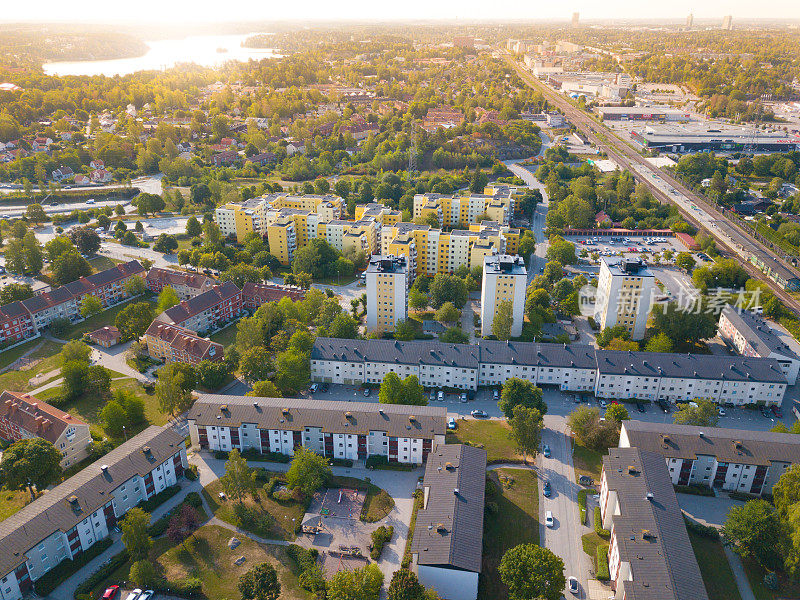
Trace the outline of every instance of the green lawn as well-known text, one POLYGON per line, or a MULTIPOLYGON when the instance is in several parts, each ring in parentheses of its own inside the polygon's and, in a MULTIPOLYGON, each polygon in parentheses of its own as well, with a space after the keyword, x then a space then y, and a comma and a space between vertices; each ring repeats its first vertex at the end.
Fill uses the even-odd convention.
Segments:
POLYGON ((0 489, 0 521, 1 521, 11 516, 28 504, 31 500, 30 493, 26 490, 9 490, 4 487, 0 489))
POLYGON ((106 270, 112 268, 118 264, 120 264, 122 261, 99 255, 97 255, 92 258, 87 260, 89 263, 96 272, 106 270))
MULTIPOLYGON (((311 600, 311 596, 300 587, 296 571, 288 566, 295 564, 288 556, 284 547, 272 545, 261 545, 244 536, 237 536, 241 543, 236 549, 232 550, 226 545, 234 533, 219 526, 207 525, 201 527, 184 542, 176 546, 165 536, 155 540, 149 559, 156 565, 156 572, 168 581, 176 581, 188 578, 198 578, 202 583, 203 596, 211 600, 238 600, 242 597, 237 588, 240 577, 256 565, 266 562, 271 563, 277 571, 281 587, 281 599, 292 600, 311 600), (244 555, 246 560, 242 565, 236 566, 233 561, 244 555)), ((130 571, 130 562, 116 571, 92 590, 91 598, 97 598, 108 585, 126 581, 130 571)))
POLYGON ((0 368, 6 367, 21 357, 26 352, 30 350, 42 341, 40 337, 26 342, 16 347, 0 352, 0 368))
POLYGON ((129 300, 119 305, 88 318, 81 322, 70 326, 65 334, 63 334, 63 339, 73 339, 82 337, 84 334, 105 326, 109 326, 114 325, 117 314, 132 302, 137 302, 148 301, 155 304, 156 297, 149 293, 143 295, 129 300))
POLYGON ((235 343, 237 331, 237 323, 235 322, 223 329, 209 336, 211 340, 221 344, 226 349, 235 343))
POLYGON ((574 449, 573 454, 573 464, 576 475, 576 479, 582 475, 587 475, 593 478, 595 483, 599 483, 602 469, 602 454, 594 450, 588 448, 580 444, 573 438, 574 449))
POLYGON ((235 511, 236 501, 232 499, 221 500, 219 494, 222 490, 221 482, 217 480, 204 488, 203 493, 214 515, 225 521, 264 538, 284 540, 295 540, 295 527, 301 523, 305 513, 305 508, 302 503, 294 501, 281 502, 269 497, 261 487, 257 488, 256 497, 248 496, 243 503, 248 512, 248 518, 243 522, 237 516, 235 511))
POLYGON ((482 420, 469 419, 457 421, 457 429, 453 431, 448 430, 447 443, 462 443, 484 448, 487 452, 487 459, 489 463, 506 461, 513 462, 522 462, 522 456, 516 452, 514 445, 509 436, 510 427, 505 421, 495 420, 482 420))
POLYGON ((773 591, 766 587, 763 580, 765 573, 765 569, 754 560, 749 558, 742 560, 749 583, 756 600, 787 600, 791 598, 800 598, 800 584, 791 581, 782 574, 778 573, 779 583, 779 590, 773 591))
MULTIPOLYGON (((39 339, 34 342, 43 344, 40 347, 29 355, 29 359, 41 361, 30 368, 22 370, 8 370, 0 375, 0 389, 21 392, 29 391, 33 389, 29 384, 29 380, 41 374, 50 372, 58 368, 57 356, 63 345, 49 340, 43 340, 39 339)), ((25 351, 29 350, 34 346, 28 346, 25 351)), ((43 380, 37 387, 44 384, 43 380)))
POLYGON ((537 475, 534 471, 510 468, 503 468, 488 472, 487 478, 486 499, 487 508, 496 503, 497 511, 490 508, 485 512, 482 571, 479 581, 478 600, 492 600, 508 597, 507 589, 501 581, 497 570, 503 555, 508 549, 523 543, 539 544, 540 540, 538 514, 538 484, 537 475))
POLYGON ((688 530, 689 537, 700 568, 704 583, 710 600, 742 600, 733 575, 730 565, 720 542, 688 530))

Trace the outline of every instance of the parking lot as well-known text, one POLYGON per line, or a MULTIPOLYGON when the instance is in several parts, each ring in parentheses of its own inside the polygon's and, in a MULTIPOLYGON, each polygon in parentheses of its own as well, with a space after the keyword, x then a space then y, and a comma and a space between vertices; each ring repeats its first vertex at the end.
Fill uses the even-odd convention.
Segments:
POLYGON ((687 251, 686 246, 676 237, 631 237, 615 235, 616 236, 565 236, 566 240, 575 244, 578 252, 585 249, 589 253, 597 253, 602 256, 636 256, 658 254, 670 249, 675 253, 687 251))

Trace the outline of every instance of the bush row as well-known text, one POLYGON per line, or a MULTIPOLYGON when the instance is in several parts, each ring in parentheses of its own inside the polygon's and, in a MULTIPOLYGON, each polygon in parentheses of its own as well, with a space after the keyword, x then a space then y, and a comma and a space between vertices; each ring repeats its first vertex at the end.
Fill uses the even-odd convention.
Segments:
POLYGON ((704 496, 715 496, 714 491, 710 487, 703 485, 698 485, 674 485, 675 492, 693 495, 704 496))
POLYGON ((589 490, 585 489, 580 489, 577 496, 580 516, 580 520, 581 524, 586 524, 587 508, 587 496, 589 490))
POLYGON ((606 538, 610 538, 610 531, 602 527, 602 519, 601 510, 599 506, 595 506, 594 511, 594 528, 596 533, 601 537, 606 538))
POLYGON ((372 547, 370 553, 371 558, 377 561, 381 556, 384 545, 391 540, 394 531, 392 526, 380 526, 371 534, 372 542, 372 547))
POLYGON ((414 469, 414 466, 400 463, 388 463, 388 456, 372 455, 365 460, 365 466, 369 469, 380 469, 391 470, 410 471, 414 469))
POLYGON ((323 598, 326 587, 326 581, 321 569, 317 563, 318 551, 313 548, 309 550, 294 544, 287 546, 287 553, 292 560, 296 563, 299 571, 299 584, 305 589, 323 598))
POLYGON ((597 547, 596 566, 596 578, 601 581, 607 581, 610 579, 610 575, 608 561, 608 556, 609 544, 602 544, 597 547))
POLYGON ((35 590, 38 595, 45 596, 51 592, 66 579, 93 559, 106 550, 112 545, 113 541, 108 537, 98 542, 82 553, 74 559, 67 559, 58 564, 57 566, 46 573, 35 582, 35 590))
POLYGON ((129 559, 127 550, 124 550, 114 556, 80 584, 76 588, 74 596, 75 600, 90 600, 90 594, 91 590, 107 578, 115 571, 124 565, 129 559))
POLYGON ((684 519, 687 529, 699 535, 707 537, 716 540, 720 540, 720 533, 718 529, 714 527, 701 524, 689 518, 684 515, 684 519))
POLYGON ((159 506, 165 502, 165 501, 174 496, 180 491, 180 485, 174 485, 166 488, 140 504, 139 507, 146 512, 151 513, 159 506))

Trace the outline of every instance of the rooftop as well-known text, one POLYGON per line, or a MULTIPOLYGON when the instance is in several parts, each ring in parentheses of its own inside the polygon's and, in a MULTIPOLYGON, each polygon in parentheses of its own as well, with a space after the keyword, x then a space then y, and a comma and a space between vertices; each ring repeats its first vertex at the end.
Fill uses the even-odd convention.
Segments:
POLYGON ((764 319, 750 312, 737 310, 732 305, 726 305, 721 314, 729 320, 739 333, 743 336, 758 355, 762 357, 768 357, 772 352, 800 361, 800 356, 790 347, 764 319))
POLYGON ((654 277, 653 273, 649 270, 646 264, 640 259, 618 258, 613 258, 601 257, 601 262, 610 272, 614 276, 619 276, 654 277))
POLYGON ((484 273, 515 275, 526 275, 527 271, 522 257, 516 256, 493 254, 495 255, 489 255, 484 258, 484 273))
POLYGON ((181 301, 179 304, 168 309, 158 317, 160 320, 177 324, 181 323, 194 316, 242 292, 233 282, 227 281, 221 284, 213 286, 213 288, 203 293, 186 300, 181 301))
POLYGON ((418 511, 411 550, 416 556, 417 564, 441 566, 474 572, 481 572, 483 541, 483 525, 486 471, 486 450, 459 444, 440 444, 428 456, 423 483, 424 494, 423 507, 418 511))
POLYGON ((408 268, 407 259, 404 255, 397 256, 393 255, 375 255, 370 258, 366 271, 368 273, 406 273, 408 268))
POLYGON ((52 443, 56 442, 66 428, 73 425, 86 425, 84 421, 28 394, 10 391, 4 391, 0 396, 0 417, 7 420, 25 430, 52 443))

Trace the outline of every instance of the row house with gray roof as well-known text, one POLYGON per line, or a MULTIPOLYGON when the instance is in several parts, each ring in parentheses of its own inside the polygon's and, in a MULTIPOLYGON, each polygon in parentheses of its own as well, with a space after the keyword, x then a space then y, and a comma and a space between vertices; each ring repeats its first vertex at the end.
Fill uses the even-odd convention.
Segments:
POLYGON ((553 387, 563 391, 590 392, 600 397, 676 402, 702 398, 719 403, 774 405, 781 403, 788 383, 775 358, 742 357, 601 350, 588 345, 511 342, 481 340, 475 345, 450 344, 434 341, 356 340, 317 337, 310 357, 312 381, 353 385, 381 382, 387 373, 393 372, 402 377, 415 374, 424 387, 475 390, 480 386, 499 386, 512 377, 524 379, 538 386, 553 387))
POLYGON ((184 438, 171 429, 151 426, 35 500, 10 517, 0 522, 0 545, 4 550, 0 555, 0 600, 20 600, 32 587, 34 582, 66 559, 74 560, 99 541, 107 537, 116 524, 131 508, 177 482, 187 465, 184 438))
POLYGON ((446 429, 446 410, 442 407, 387 405, 357 402, 321 401, 302 399, 244 397, 217 395, 201 395, 188 412, 189 433, 193 446, 212 451, 255 450, 261 453, 276 453, 293 456, 297 448, 305 447, 324 456, 339 459, 364 460, 371 456, 384 456, 389 463, 422 464, 436 444, 444 444, 446 429))
POLYGON ((770 494, 773 486, 792 464, 800 464, 800 437, 794 434, 711 427, 627 421, 622 425, 619 448, 635 447, 664 456, 672 483, 676 485, 701 485, 728 491, 736 491, 757 495, 770 494))

